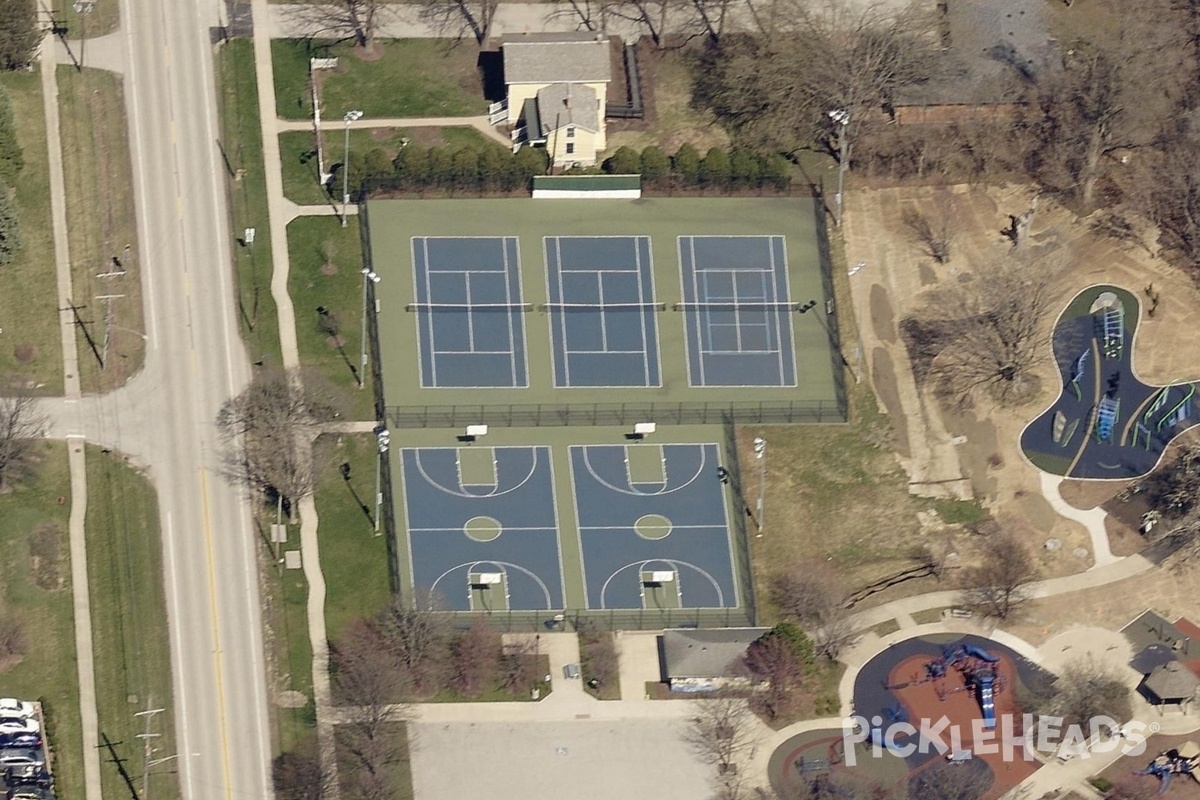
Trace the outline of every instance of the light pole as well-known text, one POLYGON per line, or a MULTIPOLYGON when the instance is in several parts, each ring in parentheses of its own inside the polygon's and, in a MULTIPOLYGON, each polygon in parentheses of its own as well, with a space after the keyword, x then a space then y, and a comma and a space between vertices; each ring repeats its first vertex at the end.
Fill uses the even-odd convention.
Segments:
POLYGON ((840 227, 842 222, 844 178, 848 164, 845 135, 850 118, 849 112, 844 109, 837 109, 827 112, 828 116, 838 125, 838 187, 835 199, 835 226, 840 227))
POLYGON ((87 16, 94 8, 95 0, 76 0, 73 4, 73 8, 80 17, 81 26, 80 45, 80 57, 77 67, 77 71, 81 71, 84 65, 85 50, 86 42, 86 20, 87 16))
POLYGON ((767 444, 766 439, 760 436, 755 438, 753 442, 755 457, 759 463, 760 475, 759 497, 757 503, 757 510, 756 517, 757 531, 756 538, 762 538, 763 532, 765 505, 766 448, 767 444))
POLYGON ((380 532, 382 497, 382 456, 388 451, 390 444, 390 433, 385 426, 380 425, 376 430, 377 442, 377 460, 374 529, 376 536, 380 532))
POLYGON ((349 136, 351 123, 361 118, 364 113, 360 110, 349 110, 343 118, 345 124, 343 172, 343 197, 341 227, 346 227, 348 223, 347 210, 349 199, 348 179, 349 163, 349 136))
POLYGON ((358 376, 358 386, 360 390, 365 388, 365 378, 368 361, 367 337, 368 333, 368 302, 369 298, 368 287, 369 283, 377 284, 380 280, 379 276, 369 268, 365 267, 361 271, 363 278, 363 299, 362 310, 360 372, 358 376))

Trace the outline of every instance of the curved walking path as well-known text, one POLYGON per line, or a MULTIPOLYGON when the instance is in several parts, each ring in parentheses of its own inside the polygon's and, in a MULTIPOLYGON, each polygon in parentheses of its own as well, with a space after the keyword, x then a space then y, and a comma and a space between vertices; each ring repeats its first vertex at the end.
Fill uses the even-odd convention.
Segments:
MULTIPOLYGON (((82 741, 82 757, 86 800, 101 800, 100 759, 86 537, 84 525, 87 506, 87 483, 85 449, 81 436, 67 438, 71 504, 68 522, 74 631, 82 741)), ((47 137, 52 227, 63 361, 65 404, 77 403, 82 396, 74 322, 68 309, 73 294, 67 222, 65 181, 60 132, 55 53, 58 49, 53 36, 47 35, 41 43, 40 74, 47 137)))
POLYGON ((1060 486, 1064 478, 1039 470, 1042 493, 1055 512, 1061 516, 1081 524, 1087 531, 1091 542, 1094 560, 1093 570, 1119 561, 1122 559, 1112 553, 1105 524, 1106 512, 1100 507, 1085 510, 1077 508, 1067 503, 1061 496, 1060 486))

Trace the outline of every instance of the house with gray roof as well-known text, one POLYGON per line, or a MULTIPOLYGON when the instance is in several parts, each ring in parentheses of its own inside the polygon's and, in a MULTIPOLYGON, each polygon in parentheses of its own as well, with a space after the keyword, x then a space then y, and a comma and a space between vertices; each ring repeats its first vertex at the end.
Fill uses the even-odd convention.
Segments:
POLYGON ((750 683, 749 675, 744 663, 744 657, 749 646, 768 632, 769 628, 727 628, 723 629, 668 629, 661 636, 664 676, 671 690, 677 692, 696 692, 713 691, 724 688, 745 687, 750 683))
POLYGON ((608 87, 612 77, 610 40, 605 36, 589 33, 531 34, 507 37, 500 41, 506 87, 507 121, 513 128, 514 150, 522 146, 541 146, 548 150, 555 165, 591 165, 607 146, 604 119, 608 87))

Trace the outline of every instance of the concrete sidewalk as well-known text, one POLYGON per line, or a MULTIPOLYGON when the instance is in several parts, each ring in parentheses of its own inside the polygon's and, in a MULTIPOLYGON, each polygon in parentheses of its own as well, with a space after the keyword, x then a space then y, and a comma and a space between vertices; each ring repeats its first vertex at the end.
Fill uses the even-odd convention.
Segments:
MULTIPOLYGON (((81 436, 68 439, 71 504, 69 519, 69 539, 74 631, 82 738, 82 753, 86 800, 101 800, 100 758, 86 540, 84 524, 87 506, 87 480, 84 443, 81 436)), ((65 398, 68 403, 77 402, 81 396, 75 324, 68 309, 73 293, 68 234, 65 183, 59 120, 58 93, 56 79, 55 40, 47 35, 41 46, 40 73, 47 138, 52 227, 63 361, 65 398)))

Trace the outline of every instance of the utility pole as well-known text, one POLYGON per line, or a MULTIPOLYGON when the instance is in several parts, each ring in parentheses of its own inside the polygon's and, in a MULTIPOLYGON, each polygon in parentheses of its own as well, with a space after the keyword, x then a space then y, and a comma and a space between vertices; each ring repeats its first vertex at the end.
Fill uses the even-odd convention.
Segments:
POLYGON ((756 523, 757 527, 756 538, 762 538, 765 512, 765 487, 766 465, 766 450, 767 444, 766 439, 760 436, 755 438, 753 443, 755 456, 759 464, 760 476, 759 497, 757 503, 756 523))
POLYGON ((174 758, 175 756, 157 759, 153 758, 154 749, 152 740, 161 736, 161 733, 152 733, 151 728, 154 716, 165 711, 163 708, 148 708, 153 698, 147 698, 147 710, 134 713, 134 717, 145 717, 145 729, 143 733, 137 734, 137 738, 143 740, 144 762, 142 780, 142 800, 149 800, 150 796, 149 787, 149 770, 152 765, 174 758))

